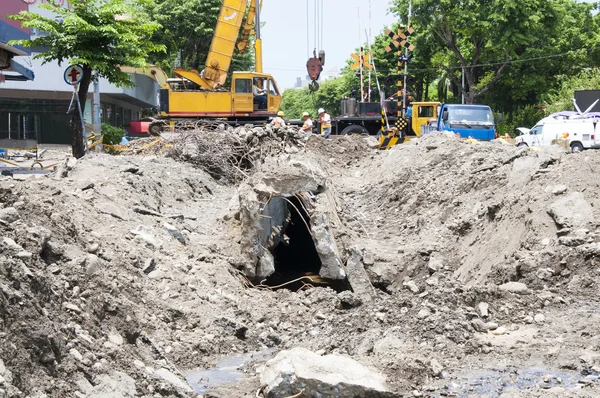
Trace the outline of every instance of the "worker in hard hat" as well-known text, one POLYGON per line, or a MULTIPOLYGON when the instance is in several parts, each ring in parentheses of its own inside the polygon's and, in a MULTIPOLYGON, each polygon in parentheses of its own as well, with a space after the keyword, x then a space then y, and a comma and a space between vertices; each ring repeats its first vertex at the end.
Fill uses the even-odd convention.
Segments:
POLYGON ((319 116, 318 120, 321 126, 321 133, 324 137, 325 139, 329 139, 331 132, 332 127, 331 116, 325 112, 326 111, 322 108, 318 109, 319 116))
POLYGON ((283 111, 279 111, 277 114, 277 116, 271 121, 270 125, 271 125, 274 127, 285 127, 286 125, 285 120, 282 118, 285 116, 283 111))
POLYGON ((309 136, 312 135, 313 126, 313 122, 308 112, 303 112, 303 124, 300 130, 309 136))

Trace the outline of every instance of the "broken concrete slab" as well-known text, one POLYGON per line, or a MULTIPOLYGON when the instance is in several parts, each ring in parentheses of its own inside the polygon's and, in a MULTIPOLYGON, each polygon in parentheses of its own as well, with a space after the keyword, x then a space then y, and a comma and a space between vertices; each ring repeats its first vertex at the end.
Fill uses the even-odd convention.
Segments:
POLYGON ((326 217, 323 215, 314 219, 313 220, 313 227, 312 225, 313 239, 317 252, 322 263, 319 275, 323 278, 337 280, 342 280, 346 278, 346 274, 343 267, 333 235, 328 225, 326 217))
POLYGON ((187 392, 192 392, 192 388, 182 379, 167 369, 166 368, 162 368, 155 371, 155 376, 160 378, 181 390, 187 392))
POLYGON ((20 216, 18 210, 13 207, 10 207, 6 208, 0 209, 0 220, 4 221, 9 224, 10 224, 20 219, 20 216))
POLYGON ((550 205, 547 210, 548 214, 552 217, 555 223, 561 228, 575 228, 587 226, 594 217, 593 209, 581 192, 574 192, 557 200, 550 205))
POLYGON ((357 297, 364 303, 372 301, 376 298, 375 290, 368 277, 362 261, 362 256, 358 250, 354 249, 353 248, 347 262, 346 269, 348 281, 357 297))
POLYGON ((314 397, 350 397, 373 398, 392 398, 398 396, 389 390, 384 376, 378 372, 368 368, 351 358, 337 355, 320 356, 304 348, 297 347, 290 350, 281 351, 260 370, 260 380, 267 398, 281 398, 293 396, 301 392, 303 396, 314 397))
POLYGON ((250 185, 254 186, 255 191, 274 196, 279 196, 286 193, 307 192, 319 193, 325 190, 327 174, 317 161, 308 157, 296 157, 290 160, 286 157, 270 159, 261 167, 261 171, 255 175, 250 179, 250 185))

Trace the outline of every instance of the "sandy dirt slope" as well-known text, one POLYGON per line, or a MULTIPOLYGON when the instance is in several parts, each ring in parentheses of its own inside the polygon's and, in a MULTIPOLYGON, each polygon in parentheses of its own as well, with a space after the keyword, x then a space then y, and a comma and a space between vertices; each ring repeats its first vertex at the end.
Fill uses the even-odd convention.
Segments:
POLYGON ((600 364, 597 259, 600 252, 598 222, 600 153, 588 151, 573 156, 554 149, 538 152, 492 143, 474 144, 437 134, 379 153, 368 140, 345 136, 328 142, 313 136, 302 149, 285 154, 285 160, 303 156, 304 151, 320 158, 328 174, 327 193, 333 196, 339 214, 331 226, 342 256, 355 280, 367 280, 367 288, 339 293, 322 287, 298 292, 283 289, 274 292, 249 288, 241 274, 240 224, 236 217, 237 186, 220 181, 194 166, 159 155, 92 155, 66 165, 47 177, 17 181, 5 176, 0 182, 0 396, 15 397, 193 397, 254 397, 261 386, 258 375, 261 365, 281 350, 303 347, 317 353, 347 355, 383 374, 397 396, 592 397, 600 394, 596 380, 600 364))

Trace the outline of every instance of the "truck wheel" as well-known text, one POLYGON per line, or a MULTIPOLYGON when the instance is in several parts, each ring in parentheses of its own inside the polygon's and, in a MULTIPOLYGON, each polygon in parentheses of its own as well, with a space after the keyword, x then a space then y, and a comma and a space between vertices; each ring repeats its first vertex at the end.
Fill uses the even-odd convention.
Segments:
POLYGON ((148 127, 148 131, 151 136, 160 136, 161 131, 162 123, 153 123, 148 127))
POLYGON ((572 153, 578 153, 583 151, 584 149, 583 145, 582 144, 578 142, 575 142, 571 144, 571 149, 572 153))
POLYGON ((523 146, 527 147, 528 145, 526 143, 522 142, 518 144, 517 143, 517 147, 525 147, 523 146))
POLYGON ((360 125, 350 125, 342 130, 341 135, 369 135, 369 134, 368 130, 364 127, 360 125))

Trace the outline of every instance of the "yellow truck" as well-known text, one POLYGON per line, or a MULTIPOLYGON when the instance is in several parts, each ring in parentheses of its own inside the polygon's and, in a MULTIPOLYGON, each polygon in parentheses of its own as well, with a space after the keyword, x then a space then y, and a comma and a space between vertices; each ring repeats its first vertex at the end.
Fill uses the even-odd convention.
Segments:
POLYGON ((209 53, 202 71, 178 68, 174 69, 175 78, 169 78, 164 71, 157 67, 142 69, 123 67, 124 72, 146 75, 156 81, 160 87, 159 102, 159 112, 148 128, 150 134, 157 135, 179 122, 187 123, 205 119, 230 121, 237 124, 262 123, 277 114, 282 100, 282 95, 275 81, 271 75, 263 73, 262 58, 262 42, 260 36, 260 10, 256 0, 252 0, 249 5, 247 0, 224 0, 212 40, 209 53), (233 72, 231 86, 228 90, 224 85, 228 76, 235 47, 242 53, 249 48, 249 38, 253 32, 257 33, 254 45, 255 57, 255 72, 233 72))

